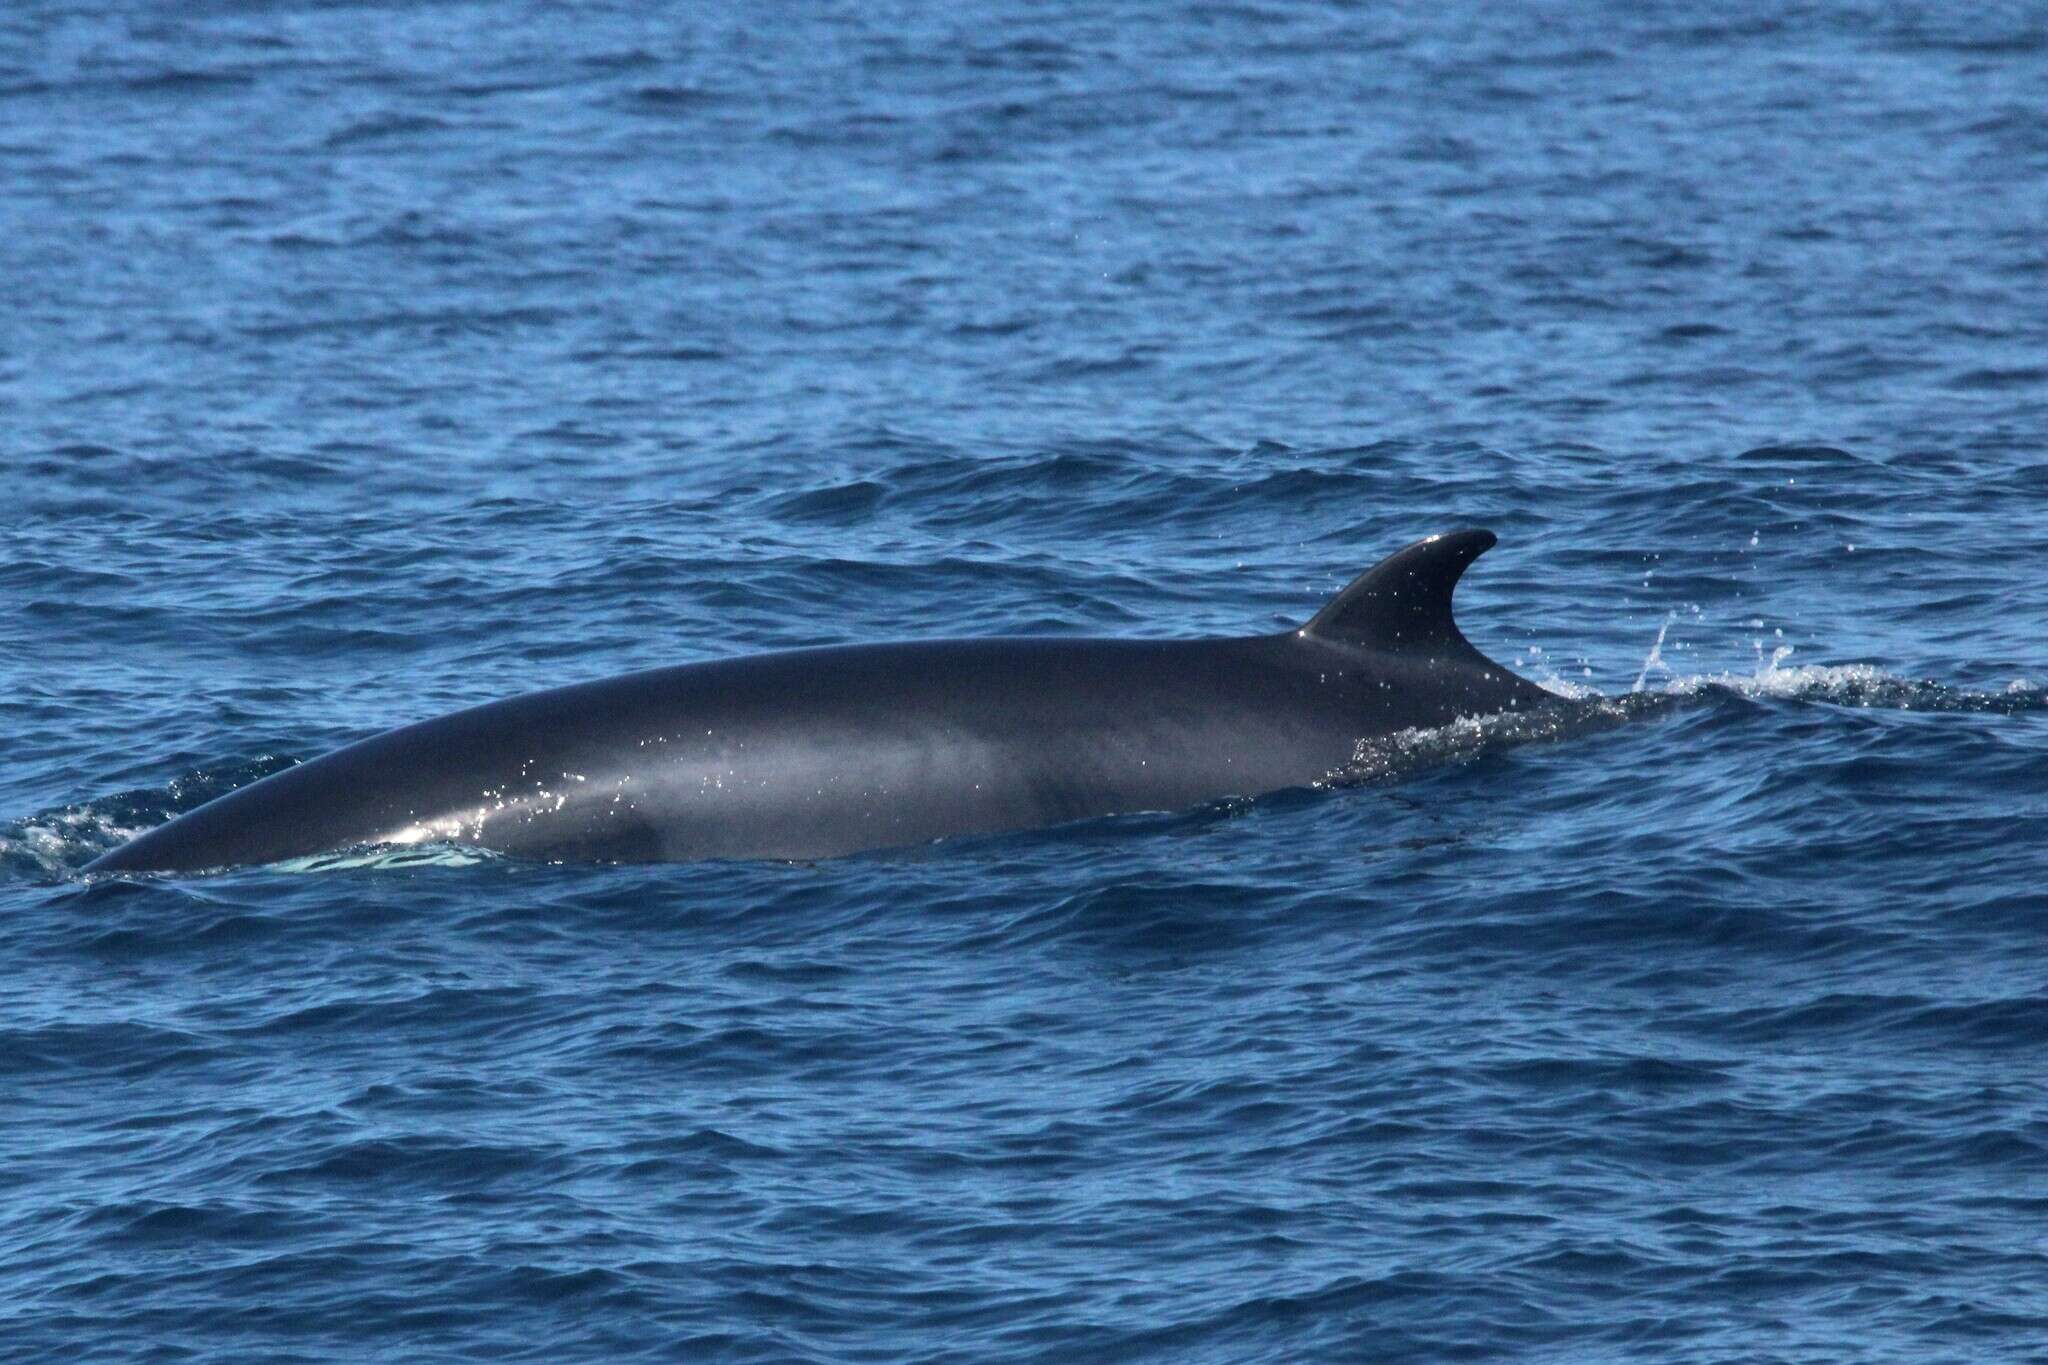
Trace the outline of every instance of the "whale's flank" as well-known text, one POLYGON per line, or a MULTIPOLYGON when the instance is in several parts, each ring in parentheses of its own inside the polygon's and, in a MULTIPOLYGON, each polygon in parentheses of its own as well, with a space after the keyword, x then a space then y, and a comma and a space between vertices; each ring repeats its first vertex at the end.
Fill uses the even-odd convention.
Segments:
POLYGON ((1451 596, 1462 573, 1495 539, 1472 529, 1430 538, 1395 553, 1353 582, 1301 628, 1276 635, 1181 641, 1032 638, 934 641, 803 650, 673 667, 527 694, 383 733, 224 795, 100 857, 86 871, 196 871, 290 859, 376 841, 433 838, 547 859, 675 860, 714 857, 811 858, 1134 811, 1167 809, 1316 782, 1345 763, 1360 739, 1473 715, 1540 705, 1547 695, 1472 649, 1452 620, 1451 596))

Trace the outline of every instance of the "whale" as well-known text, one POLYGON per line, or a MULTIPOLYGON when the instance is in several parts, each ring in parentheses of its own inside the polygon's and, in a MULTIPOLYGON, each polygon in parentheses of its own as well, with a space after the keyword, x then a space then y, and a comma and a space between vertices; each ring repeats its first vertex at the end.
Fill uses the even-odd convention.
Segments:
POLYGON ((1003 637, 818 647, 689 663, 533 692, 389 730, 237 788, 103 853, 84 873, 194 873, 297 860, 361 846, 448 843, 547 861, 809 860, 1130 813, 1164 811, 1323 783, 1341 772, 1364 741, 1470 717, 1542 707, 1555 697, 1481 654, 1456 628, 1451 599, 1462 574, 1497 538, 1473 528, 1420 539, 1360 575, 1302 626, 1277 633, 1202 639, 1003 637))

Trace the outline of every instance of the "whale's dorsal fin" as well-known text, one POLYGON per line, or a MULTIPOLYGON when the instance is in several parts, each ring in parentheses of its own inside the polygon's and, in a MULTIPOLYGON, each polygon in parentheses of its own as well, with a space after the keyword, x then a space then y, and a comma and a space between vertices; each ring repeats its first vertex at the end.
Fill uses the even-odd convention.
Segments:
POLYGON ((1490 530, 1466 529, 1429 537, 1389 556, 1345 588, 1302 628, 1300 634, 1339 643, 1393 650, 1442 650, 1456 647, 1471 648, 1457 629, 1452 616, 1452 592, 1467 567, 1498 540, 1490 530))

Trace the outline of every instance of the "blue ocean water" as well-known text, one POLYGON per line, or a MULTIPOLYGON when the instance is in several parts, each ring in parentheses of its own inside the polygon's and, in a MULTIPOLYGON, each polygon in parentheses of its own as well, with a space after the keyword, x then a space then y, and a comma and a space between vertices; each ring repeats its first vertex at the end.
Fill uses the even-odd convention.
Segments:
POLYGON ((848 5, 22 3, 0 24, 0 1358, 1989 1360, 2038 1357, 2048 1337, 2048 518, 2048 18, 2033 4, 848 5), (1554 732, 1461 725, 1382 751, 1357 785, 806 865, 548 866, 430 851, 185 879, 80 877, 95 854, 226 789, 389 725, 575 678, 792 645, 1027 631, 1171 637, 1277 629, 1408 539, 1469 523, 1502 535, 1459 594, 1473 642, 1578 701, 1554 732))

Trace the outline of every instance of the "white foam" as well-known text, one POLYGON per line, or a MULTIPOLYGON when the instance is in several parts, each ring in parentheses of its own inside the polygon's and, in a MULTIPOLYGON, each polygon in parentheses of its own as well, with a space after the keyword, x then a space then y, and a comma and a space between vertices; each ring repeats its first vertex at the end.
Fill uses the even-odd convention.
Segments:
POLYGON ((1685 695, 1716 686, 1749 697, 1780 699, 1821 699, 1853 693, 1862 694, 1890 689, 1919 689, 1927 685, 1900 678, 1868 664, 1779 666, 1790 649, 1780 649, 1766 665, 1752 674, 1723 673, 1675 676, 1661 689, 1667 693, 1685 695))
POLYGON ((89 806, 74 806, 40 814, 15 825, 0 837, 0 858, 17 855, 31 860, 48 873, 65 874, 74 871, 78 865, 143 833, 149 826, 127 826, 114 823, 89 806))

